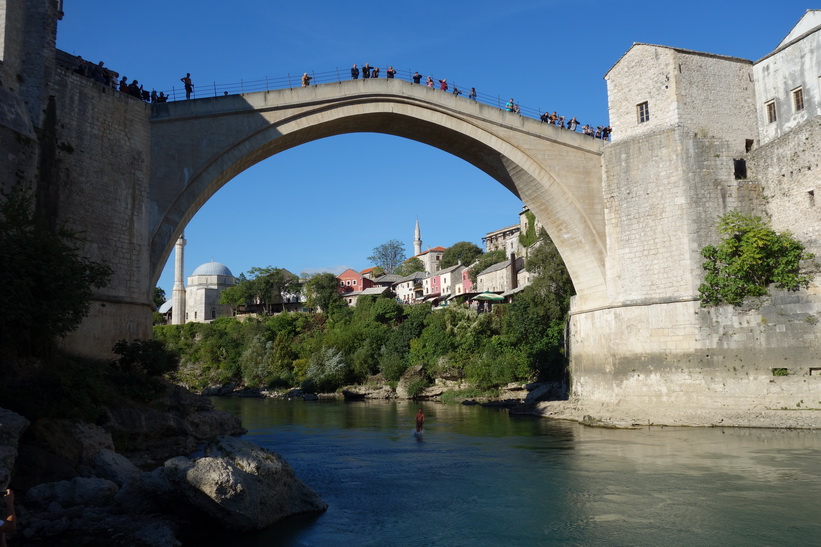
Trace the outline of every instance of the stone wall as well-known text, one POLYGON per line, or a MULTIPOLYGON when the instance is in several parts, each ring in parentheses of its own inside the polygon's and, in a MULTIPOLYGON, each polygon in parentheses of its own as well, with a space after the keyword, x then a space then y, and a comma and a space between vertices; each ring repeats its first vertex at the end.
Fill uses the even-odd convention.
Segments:
POLYGON ((607 74, 608 102, 614 142, 652 133, 678 125, 687 127, 699 136, 725 139, 730 145, 731 153, 737 156, 744 153, 747 139, 755 140, 758 134, 755 116, 755 97, 752 79, 752 62, 744 60, 666 47, 636 43, 607 74), (638 119, 637 105, 648 102, 649 120, 642 123, 638 119))
MULTIPOLYGON (((818 180, 821 173, 821 117, 815 117, 787 134, 752 151, 747 158, 748 176, 763 187, 767 213, 777 231, 788 230, 807 246, 808 250, 816 255, 816 263, 821 261, 821 185, 818 180)), ((819 267, 808 264, 810 268, 817 272, 819 267)))
POLYGON ((573 315, 570 322, 573 395, 588 403, 620 404, 629 407, 667 405, 683 409, 821 408, 821 297, 803 292, 791 293, 777 291, 758 309, 741 309, 730 306, 702 309, 698 302, 640 305, 573 315))
POLYGON ((55 198, 55 206, 59 220, 70 228, 86 231, 89 236, 81 251, 91 259, 108 263, 115 270, 109 286, 98 291, 88 319, 64 342, 67 348, 82 354, 98 356, 107 352, 118 339, 151 338, 152 291, 148 261, 148 183, 150 136, 149 123, 150 105, 63 69, 57 69, 54 83, 56 90, 56 186, 51 193, 55 198))
POLYGON ((726 141, 709 138, 695 138, 687 128, 677 127, 613 143, 605 147, 603 161, 604 174, 603 181, 608 254, 607 259, 609 301, 613 304, 643 302, 661 299, 668 301, 694 298, 702 278, 700 248, 709 243, 715 243, 717 239, 715 228, 719 216, 733 209, 752 211, 760 209, 760 190, 755 183, 735 180, 731 148, 726 141))

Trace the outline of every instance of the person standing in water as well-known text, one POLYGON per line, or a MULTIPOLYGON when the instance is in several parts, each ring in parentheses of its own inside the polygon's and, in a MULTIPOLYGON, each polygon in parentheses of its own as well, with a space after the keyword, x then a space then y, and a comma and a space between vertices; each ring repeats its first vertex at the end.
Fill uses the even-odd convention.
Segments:
POLYGON ((424 423, 425 419, 422 409, 420 408, 416 416, 416 432, 420 434, 423 430, 424 423))

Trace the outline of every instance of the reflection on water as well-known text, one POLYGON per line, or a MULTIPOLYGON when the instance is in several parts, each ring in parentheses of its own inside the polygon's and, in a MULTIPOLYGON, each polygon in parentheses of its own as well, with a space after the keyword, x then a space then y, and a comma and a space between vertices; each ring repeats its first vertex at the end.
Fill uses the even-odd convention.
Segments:
POLYGON ((821 432, 779 430, 667 428, 624 430, 589 428, 572 423, 508 415, 504 410, 430 403, 388 402, 287 401, 255 399, 217 399, 214 404, 241 417, 250 439, 285 456, 300 477, 329 503, 329 510, 319 517, 299 518, 261 533, 223 538, 235 545, 540 545, 551 544, 604 545, 752 545, 817 544, 821 535, 816 506, 821 498, 821 432), (426 414, 425 436, 414 437, 414 417, 420 405, 426 414))

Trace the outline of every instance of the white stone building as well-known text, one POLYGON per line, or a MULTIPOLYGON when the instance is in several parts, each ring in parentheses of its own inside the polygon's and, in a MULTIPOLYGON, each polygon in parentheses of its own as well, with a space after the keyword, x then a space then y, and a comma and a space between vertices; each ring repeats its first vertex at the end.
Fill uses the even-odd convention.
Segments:
POLYGON ((774 51, 753 64, 753 72, 755 84, 756 109, 761 145, 784 134, 803 122, 821 114, 821 10, 809 10, 781 42, 774 51))
POLYGON ((519 274, 524 271, 524 259, 513 256, 511 258, 488 267, 477 275, 477 292, 490 292, 503 293, 518 288, 519 274))
POLYGON ((188 279, 185 296, 186 308, 185 322, 210 322, 218 317, 227 316, 232 316, 233 310, 229 305, 219 304, 219 297, 222 291, 236 284, 236 279, 226 266, 217 262, 209 262, 197 267, 188 279))

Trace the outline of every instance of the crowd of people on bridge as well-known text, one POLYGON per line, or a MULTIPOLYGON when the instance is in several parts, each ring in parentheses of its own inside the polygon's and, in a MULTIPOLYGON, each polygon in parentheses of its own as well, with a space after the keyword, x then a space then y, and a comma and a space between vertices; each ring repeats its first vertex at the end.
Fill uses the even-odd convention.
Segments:
MULTIPOLYGON (((158 93, 153 89, 150 93, 135 79, 129 83, 127 77, 123 76, 118 82, 119 75, 105 67, 103 60, 96 64, 78 57, 74 72, 147 102, 156 103, 167 103, 168 97, 162 92, 158 93)), ((564 116, 559 116, 554 110, 553 114, 545 112, 540 115, 539 121, 576 132, 581 124, 575 116, 566 121, 564 116)), ((352 79, 371 79, 380 77, 380 68, 365 64, 360 67, 353 63, 350 71, 352 79)), ((436 79, 430 75, 425 78, 425 85, 432 89, 438 89, 445 92, 450 91, 456 98, 464 93, 455 85, 451 87, 446 78, 436 79)), ((604 140, 610 140, 612 128, 608 127, 585 125, 580 127, 583 134, 604 140)), ((183 84, 187 100, 191 98, 194 88, 190 73, 179 79, 183 84)), ((520 106, 512 98, 505 103, 504 110, 512 113, 521 114, 520 106)), ((412 84, 422 84, 422 75, 416 70, 410 78, 412 84)), ((302 75, 301 82, 302 87, 308 87, 313 79, 307 72, 302 75)), ((397 72, 391 65, 385 71, 386 79, 394 79, 397 72)), ((466 98, 477 102, 477 90, 472 86, 466 98)))
MULTIPOLYGON (((580 124, 575 116, 565 122, 565 116, 559 116, 555 110, 552 114, 545 112, 540 116, 540 122, 557 126, 564 129, 568 129, 575 132, 580 124)), ((612 130, 610 126, 598 126, 595 128, 590 125, 586 124, 580 129, 583 134, 596 138, 609 141, 612 130)))
MULTIPOLYGON (((580 127, 582 134, 609 141, 612 129, 608 126, 594 126, 586 124, 582 126, 575 116, 568 120, 563 116, 559 116, 554 110, 553 114, 545 111, 540 117, 541 122, 553 125, 576 132, 580 127)), ((360 68, 354 63, 351 69, 351 78, 357 80, 361 75, 363 79, 378 78, 379 72, 379 67, 371 67, 367 62, 360 68)), ((438 84, 438 89, 442 91, 448 91, 451 87, 446 78, 436 79, 430 75, 426 77, 424 85, 432 89, 436 89, 438 84)), ((522 114, 519 104, 512 98, 505 103, 505 111, 518 114, 522 114)), ((423 76, 416 70, 410 77, 412 84, 421 84, 423 76)), ((477 92, 473 86, 467 96, 469 100, 477 101, 477 92)), ((459 88, 453 85, 451 93, 457 97, 463 94, 459 88)), ((387 71, 387 78, 394 78, 395 71, 391 65, 387 71)), ((306 74, 303 78, 303 86, 307 85, 305 81, 306 74)))
POLYGON ((96 64, 78 56, 72 72, 96 81, 102 85, 120 91, 138 99, 148 102, 166 102, 168 98, 163 92, 158 93, 154 90, 149 92, 135 79, 129 83, 127 77, 125 76, 118 80, 120 74, 107 68, 102 60, 96 64))

